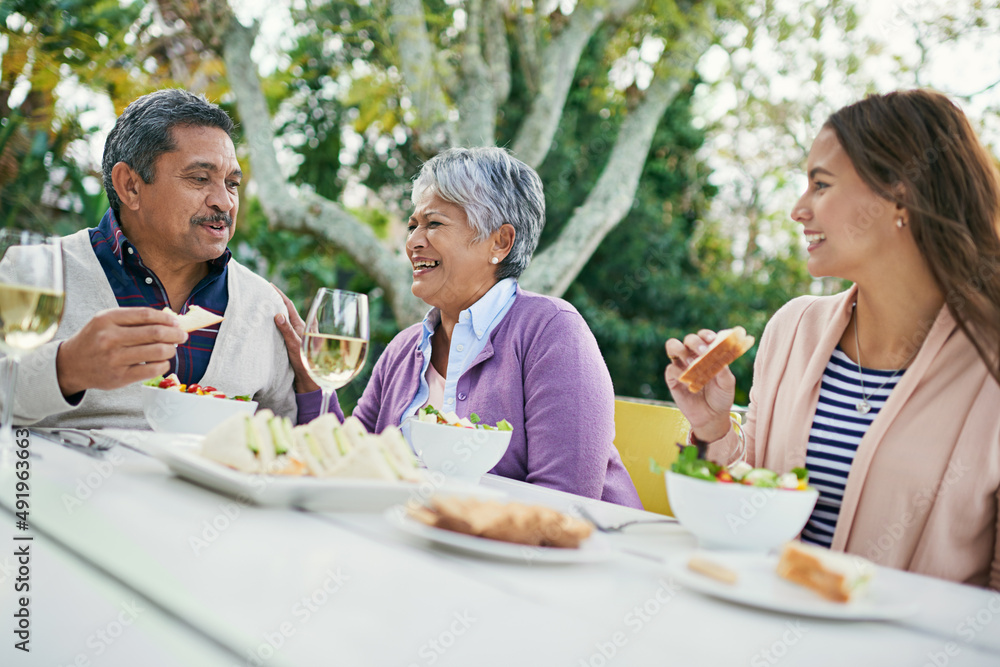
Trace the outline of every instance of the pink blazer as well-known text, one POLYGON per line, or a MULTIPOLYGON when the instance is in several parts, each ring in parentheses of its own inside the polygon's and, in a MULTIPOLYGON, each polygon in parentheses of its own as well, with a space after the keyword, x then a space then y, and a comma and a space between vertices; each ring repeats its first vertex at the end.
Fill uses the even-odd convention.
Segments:
MULTIPOLYGON (((919 352, 860 443, 849 475, 832 549, 862 555, 878 564, 1000 590, 1000 563, 998 559, 998 503, 1000 499, 1000 388, 946 308, 942 307, 919 352)), ((748 463, 782 472, 804 465, 809 431, 815 414, 822 373, 848 322, 856 292, 856 287, 831 297, 800 297, 786 304, 769 322, 759 344, 745 430, 748 463)), ((733 433, 710 447, 709 454, 715 460, 728 460, 737 447, 733 433)))

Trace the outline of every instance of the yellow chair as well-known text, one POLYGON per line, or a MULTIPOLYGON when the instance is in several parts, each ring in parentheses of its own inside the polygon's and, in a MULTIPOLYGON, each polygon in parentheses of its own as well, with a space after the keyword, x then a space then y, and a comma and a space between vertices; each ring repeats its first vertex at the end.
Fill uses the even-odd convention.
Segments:
POLYGON ((668 468, 680 453, 676 443, 686 443, 690 425, 678 408, 622 400, 615 400, 615 422, 616 434, 614 443, 635 486, 645 510, 672 516, 667 496, 664 476, 650 471, 650 458, 654 458, 661 467, 668 468))

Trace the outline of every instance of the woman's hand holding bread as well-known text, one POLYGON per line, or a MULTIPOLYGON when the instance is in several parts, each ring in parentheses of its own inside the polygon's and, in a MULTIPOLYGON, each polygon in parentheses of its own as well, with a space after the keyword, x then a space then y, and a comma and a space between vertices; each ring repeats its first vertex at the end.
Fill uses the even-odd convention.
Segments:
POLYGON ((726 435, 730 426, 730 412, 735 395, 735 377, 727 366, 752 346, 754 340, 740 327, 717 332, 704 329, 695 334, 689 334, 683 340, 671 339, 666 342, 666 351, 671 363, 667 366, 665 378, 674 400, 692 426, 692 433, 699 441, 710 442, 720 439, 726 435))

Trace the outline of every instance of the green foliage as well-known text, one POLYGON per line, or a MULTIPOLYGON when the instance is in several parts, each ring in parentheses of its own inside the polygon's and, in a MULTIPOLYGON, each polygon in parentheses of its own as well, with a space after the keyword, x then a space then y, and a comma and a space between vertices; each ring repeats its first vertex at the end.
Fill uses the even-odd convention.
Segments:
MULTIPOLYGON (((346 414, 350 414, 369 379, 374 362, 385 346, 398 331, 388 305, 372 279, 357 267, 347 255, 339 252, 313 237, 286 230, 271 230, 257 198, 251 198, 242 204, 238 227, 230 248, 238 261, 275 284, 292 300, 301 316, 305 318, 313 296, 320 287, 333 287, 369 294, 370 340, 367 365, 361 374, 346 387, 338 391, 338 396, 346 414)), ((377 230, 385 219, 371 214, 368 218, 377 230)))
MULTIPOLYGON (((690 108, 693 85, 669 107, 656 132, 632 208, 626 218, 607 236, 564 296, 579 309, 596 336, 619 395, 671 400, 662 375, 667 362, 664 341, 705 328, 720 329, 739 324, 758 338, 771 314, 790 298, 807 291, 809 278, 802 259, 791 252, 772 259, 758 258, 767 267, 756 275, 745 275, 738 267, 731 239, 701 221, 716 190, 708 182, 709 172, 696 155, 704 140, 703 131, 693 128, 690 108)), ((553 242, 574 208, 593 187, 611 152, 627 103, 626 98, 594 93, 611 89, 601 57, 608 32, 596 35, 581 62, 560 124, 555 145, 539 171, 546 186, 547 222, 541 245, 553 242)), ((755 349, 732 366, 737 378, 737 403, 747 404, 755 349)))
POLYGON ((0 225, 34 230, 49 234, 66 234, 80 228, 82 221, 97 224, 107 205, 103 189, 92 195, 85 187, 89 174, 75 160, 66 158, 66 145, 82 135, 82 129, 75 122, 67 122, 55 131, 48 131, 44 128, 33 129, 31 123, 16 111, 0 121, 0 225), (72 202, 72 209, 67 211, 57 205, 61 202, 72 202), (51 182, 49 176, 57 172, 63 177, 57 182, 51 182))
POLYGON ((148 21, 140 19, 142 4, 134 2, 75 0, 48 1, 10 0, 0 3, 0 29, 8 43, 0 65, 0 224, 41 230, 51 233, 67 233, 84 226, 97 224, 107 205, 98 173, 69 153, 70 146, 98 131, 99 127, 84 127, 79 120, 81 109, 65 110, 58 106, 57 84, 72 78, 89 87, 129 99, 137 90, 144 92, 142 78, 135 76, 139 52, 128 44, 148 27, 148 21), (27 93, 14 109, 9 106, 14 84, 27 85, 27 93))
MULTIPOLYGON (((733 248, 732 233, 703 222, 716 192, 708 183, 709 170, 697 156, 705 136, 691 124, 691 89, 675 101, 659 125, 630 214, 604 241, 565 296, 577 306, 595 332, 619 394, 665 399, 663 341, 704 327, 719 328, 740 323, 757 337, 773 311, 808 285, 802 259, 794 253, 766 257, 751 243, 745 254, 733 248)), ((0 93, 0 215, 4 224, 45 223, 58 234, 97 223, 106 205, 103 193, 88 195, 83 185, 91 174, 67 153, 67 146, 97 129, 81 127, 75 117, 57 118, 54 87, 68 72, 88 88, 108 94, 118 110, 141 93, 165 85, 190 86, 195 79, 235 117, 235 102, 223 97, 225 81, 216 59, 185 31, 158 39, 150 34, 151 17, 143 2, 60 0, 44 2, 21 0, 0 4, 0 25, 12 11, 26 17, 31 27, 10 33, 0 93), (32 53, 35 59, 28 104, 11 112, 4 104, 32 53), (192 79, 173 83, 167 74, 179 62, 192 79), (42 197, 56 185, 59 195, 42 197)), ((408 213, 408 182, 424 159, 408 123, 408 103, 390 33, 390 3, 343 0, 302 0, 292 12, 297 38, 279 69, 262 84, 281 139, 300 160, 291 182, 332 200, 340 200, 349 183, 367 188, 381 204, 351 212, 386 239, 393 219, 408 213)), ((612 62, 654 36, 670 44, 687 29, 691 13, 684 2, 655 0, 594 35, 579 66, 552 149, 539 171, 545 184, 548 218, 540 248, 550 245, 595 184, 608 159, 622 121, 643 94, 636 86, 617 91, 607 77, 612 62)), ((397 331, 389 308, 373 280, 347 256, 309 234, 270 229, 258 201, 245 196, 232 249, 237 259, 281 287, 304 315, 317 288, 331 285, 370 294, 372 337, 367 372, 339 393, 349 413, 378 354, 397 331)), ((746 25, 745 50, 766 32, 787 43, 817 33, 833 20, 809 11, 785 17, 769 3, 713 0, 721 26, 746 25)), ((446 79, 460 65, 462 32, 455 25, 455 2, 424 0, 427 28, 440 57, 433 75, 446 79)), ((532 102, 519 49, 511 38, 511 96, 497 111, 497 144, 510 146, 532 102)), ((537 15, 537 31, 543 42, 561 30, 568 19, 557 12, 550 20, 537 15)), ((735 365, 741 402, 746 402, 752 358, 749 354, 735 365)), ((787 126, 784 104, 752 106, 777 127, 787 126)), ((809 43, 810 64, 818 77, 828 76, 834 64, 809 43)), ((858 19, 848 3, 831 2, 832 11, 850 25, 858 19)), ((859 68, 859 57, 851 55, 847 71, 859 68)), ((506 11, 535 11, 515 2, 506 11)), ((737 86, 742 100, 751 85, 737 86)))

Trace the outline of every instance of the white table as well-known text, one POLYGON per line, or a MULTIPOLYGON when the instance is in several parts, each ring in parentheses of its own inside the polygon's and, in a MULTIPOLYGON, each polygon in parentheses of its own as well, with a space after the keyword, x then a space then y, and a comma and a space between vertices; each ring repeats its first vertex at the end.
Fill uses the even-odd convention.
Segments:
MULTIPOLYGON (((679 588, 658 561, 623 553, 604 563, 555 565, 485 559, 437 548, 397 530, 379 514, 321 513, 247 506, 173 476, 162 463, 128 448, 116 447, 99 460, 33 436, 31 488, 32 582, 32 653, 12 650, 12 582, 0 582, 0 617, 6 619, 0 665, 142 665, 402 665, 568 665, 828 665, 852 660, 860 665, 1000 665, 1000 594, 892 570, 880 570, 877 576, 898 578, 911 587, 922 611, 904 623, 823 621, 737 606, 679 588), (142 610, 130 626, 125 606, 134 599, 142 610), (119 634, 112 643, 94 638, 101 629, 119 634), (968 617, 977 618, 978 631, 969 632, 968 617)), ((678 525, 633 527, 623 534, 608 535, 614 546, 658 557, 684 556, 694 542, 678 525)), ((518 499, 566 507, 581 500, 571 495, 489 476, 483 482, 518 499)), ((0 474, 0 517, 5 555, 15 532, 11 472, 0 474)), ((590 501, 594 510, 610 520, 644 513, 590 501)))

